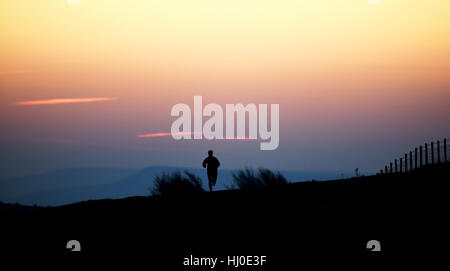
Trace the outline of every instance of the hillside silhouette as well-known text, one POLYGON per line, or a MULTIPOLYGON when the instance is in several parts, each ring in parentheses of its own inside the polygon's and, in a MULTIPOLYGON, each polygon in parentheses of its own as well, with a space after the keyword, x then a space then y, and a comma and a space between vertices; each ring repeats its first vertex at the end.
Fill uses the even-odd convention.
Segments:
MULTIPOLYGON (((10 203, 18 203, 26 205, 55 206, 64 205, 82 201, 98 199, 116 199, 134 196, 144 196, 148 195, 148 189, 155 177, 161 174, 187 170, 202 178, 203 182, 207 182, 206 175, 203 168, 180 168, 164 166, 152 166, 140 169, 108 168, 75 168, 59 170, 0 181, 0 201, 10 203)), ((322 180, 337 179, 341 174, 341 172, 311 171, 291 171, 283 170, 282 173, 289 181, 305 181, 313 179, 322 180)), ((223 190, 232 184, 232 175, 235 170, 229 169, 221 169, 220 174, 220 180, 214 189, 223 190)))
POLYGON ((40 251, 67 253, 64 246, 68 240, 75 239, 80 241, 85 254, 112 254, 125 253, 135 256, 143 254, 154 263, 170 263, 181 268, 182 259, 192 254, 205 257, 223 255, 267 255, 271 257, 268 265, 298 264, 298 257, 315 254, 369 255, 366 244, 371 239, 379 240, 382 245, 382 253, 413 252, 434 250, 444 230, 447 191, 444 187, 450 178, 450 163, 425 166, 406 173, 366 176, 331 181, 288 183, 275 189, 228 190, 172 196, 143 196, 112 200, 87 201, 58 207, 41 208, 7 204, 0 204, 0 213, 2 217, 2 248, 10 251, 22 251, 30 244, 38 245, 40 251))

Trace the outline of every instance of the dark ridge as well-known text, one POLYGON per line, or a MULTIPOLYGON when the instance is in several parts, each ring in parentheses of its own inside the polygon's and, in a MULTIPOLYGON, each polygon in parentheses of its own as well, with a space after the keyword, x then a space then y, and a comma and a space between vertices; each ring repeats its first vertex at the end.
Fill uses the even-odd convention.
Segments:
POLYGON ((445 185, 450 178, 450 163, 427 166, 408 173, 385 175, 377 175, 329 181, 290 183, 276 189, 240 190, 230 190, 171 196, 131 197, 122 199, 86 201, 58 207, 42 208, 0 204, 3 230, 2 246, 10 251, 21 250, 26 243, 41 244, 41 251, 66 252, 65 245, 68 240, 80 240, 84 254, 109 254, 122 253, 134 255, 144 254, 154 262, 169 263, 181 268, 182 258, 194 254, 204 257, 218 255, 268 255, 273 266, 293 263, 299 255, 335 254, 367 256, 366 242, 375 239, 381 241, 385 255, 399 250, 405 253, 416 253, 436 249, 435 242, 440 242, 447 210, 445 185))

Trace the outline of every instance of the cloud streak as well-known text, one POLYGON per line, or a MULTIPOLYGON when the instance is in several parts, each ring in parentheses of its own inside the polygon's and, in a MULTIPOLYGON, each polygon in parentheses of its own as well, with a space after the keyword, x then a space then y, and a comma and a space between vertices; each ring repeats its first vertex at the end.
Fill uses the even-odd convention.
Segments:
MULTIPOLYGON (((179 132, 175 133, 165 132, 160 132, 162 133, 157 133, 139 134, 135 136, 138 138, 144 138, 163 137, 175 135, 188 135, 201 134, 205 134, 201 132, 179 132)), ((232 138, 216 138, 214 139, 223 140, 259 140, 257 139, 246 137, 234 137, 232 138)))
POLYGON ((29 73, 33 72, 32 70, 22 69, 20 70, 16 70, 4 71, 0 71, 0 76, 16 75, 29 73))
POLYGON ((115 97, 97 97, 93 98, 74 98, 52 99, 40 100, 20 101, 15 103, 12 105, 19 106, 25 106, 44 105, 64 104, 75 103, 90 103, 94 102, 109 101, 116 100, 119 98, 115 97))

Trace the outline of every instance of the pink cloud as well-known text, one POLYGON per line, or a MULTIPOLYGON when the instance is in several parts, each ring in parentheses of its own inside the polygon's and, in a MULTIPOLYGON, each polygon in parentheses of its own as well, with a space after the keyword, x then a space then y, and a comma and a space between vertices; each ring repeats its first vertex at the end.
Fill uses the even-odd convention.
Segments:
POLYGON ((65 104, 70 103, 87 103, 94 102, 107 101, 116 100, 119 98, 115 97, 97 97, 93 98, 74 98, 52 99, 40 100, 22 101, 14 103, 14 105, 19 106, 23 106, 42 105, 65 104))
MULTIPOLYGON (((143 138, 162 137, 176 135, 187 135, 202 134, 202 132, 181 132, 175 133, 165 132, 161 132, 163 133, 159 133, 139 134, 135 136, 138 138, 143 138)), ((257 140, 259 139, 254 139, 247 137, 234 137, 232 138, 216 138, 219 140, 257 140)))

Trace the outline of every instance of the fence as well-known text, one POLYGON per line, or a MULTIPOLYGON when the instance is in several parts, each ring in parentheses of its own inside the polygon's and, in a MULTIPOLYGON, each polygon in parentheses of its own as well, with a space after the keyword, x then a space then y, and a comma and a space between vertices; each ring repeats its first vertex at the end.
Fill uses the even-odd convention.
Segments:
POLYGON ((447 141, 445 138, 443 141, 431 142, 430 144, 426 143, 422 146, 417 147, 410 151, 404 154, 404 156, 391 162, 382 169, 380 170, 379 174, 388 174, 408 172, 424 166, 435 164, 444 163, 448 162, 447 141))

